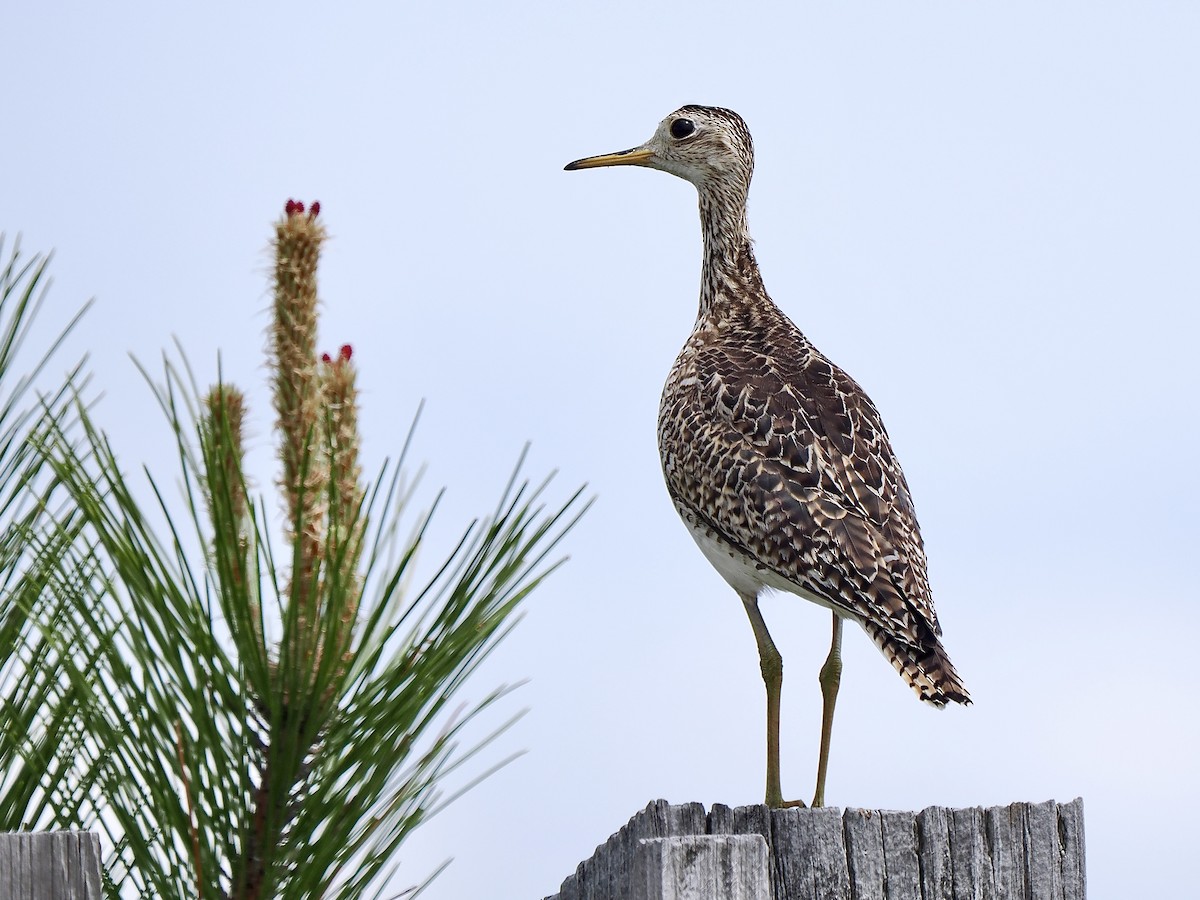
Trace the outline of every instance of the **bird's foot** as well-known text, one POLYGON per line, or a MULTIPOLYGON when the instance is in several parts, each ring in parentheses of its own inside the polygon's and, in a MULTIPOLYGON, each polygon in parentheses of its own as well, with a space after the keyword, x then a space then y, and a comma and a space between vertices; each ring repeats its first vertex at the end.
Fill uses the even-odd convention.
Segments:
POLYGON ((774 809, 787 808, 806 808, 805 802, 801 800, 796 800, 784 801, 781 794, 768 795, 765 800, 765 804, 770 808, 774 809))

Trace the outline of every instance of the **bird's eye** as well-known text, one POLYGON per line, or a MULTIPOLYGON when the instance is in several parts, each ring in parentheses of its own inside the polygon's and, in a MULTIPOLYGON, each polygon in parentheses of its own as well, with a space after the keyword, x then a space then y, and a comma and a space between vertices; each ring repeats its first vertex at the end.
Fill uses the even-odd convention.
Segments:
POLYGON ((682 139, 687 137, 694 133, 695 129, 695 125, 693 121, 685 118, 679 118, 672 122, 669 129, 672 136, 677 139, 682 139))

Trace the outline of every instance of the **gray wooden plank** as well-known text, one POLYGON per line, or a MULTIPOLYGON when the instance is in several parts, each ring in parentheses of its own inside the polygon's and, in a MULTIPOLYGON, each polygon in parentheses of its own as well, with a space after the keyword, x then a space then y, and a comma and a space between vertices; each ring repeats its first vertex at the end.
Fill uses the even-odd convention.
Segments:
POLYGON ((86 900, 86 888, 84 884, 82 851, 86 835, 79 832, 61 832, 60 852, 63 858, 65 877, 65 895, 72 900, 86 900))
POLYGON ((955 900, 994 900, 992 863, 985 842, 985 829, 983 808, 952 809, 949 814, 952 878, 955 900))
POLYGON ((702 835, 707 834, 707 816, 703 804, 696 802, 677 805, 667 805, 666 812, 666 837, 702 835))
POLYGON ((926 809, 917 814, 918 854, 921 876, 922 900, 953 900, 953 873, 949 845, 949 821, 945 808, 933 806, 926 809))
POLYGON ((773 837, 772 852, 777 878, 775 885, 776 900, 812 900, 815 896, 815 878, 811 858, 811 835, 801 827, 800 814, 807 810, 793 809, 772 810, 771 819, 771 829, 773 837))
POLYGON ((713 835, 735 834, 733 809, 726 804, 714 803, 708 814, 706 833, 713 835))
POLYGON ((65 860, 60 854, 63 844, 61 832, 51 832, 34 835, 35 861, 42 886, 39 900, 61 900, 66 897, 67 881, 65 866, 65 860))
POLYGON ((1041 803, 1031 803, 1026 806, 1025 852, 1028 865, 1029 900, 1062 900, 1062 881, 1059 857, 1059 844, 1057 804, 1052 800, 1041 803))
POLYGON ((984 824, 992 860, 992 887, 994 896, 998 898, 1024 898, 1028 896, 1027 867, 1024 852, 1024 838, 1025 804, 1011 804, 1005 807, 992 807, 985 810, 984 824))
POLYGON ((32 897, 34 888, 33 881, 32 854, 32 835, 26 834, 18 834, 16 838, 17 851, 16 862, 18 873, 15 886, 17 892, 16 896, 25 897, 32 897))
POLYGON ((1086 900, 1086 867, 1084 833, 1083 804, 1082 798, 1076 798, 1073 802, 1058 805, 1059 834, 1062 847, 1061 863, 1062 875, 1062 895, 1065 900, 1086 900))
POLYGON ((768 855, 765 841, 759 835, 691 835, 640 840, 637 850, 630 900, 771 900, 767 863, 768 855))
POLYGON ((627 850, 626 831, 622 830, 612 836, 598 849, 590 875, 592 900, 611 900, 616 896, 619 888, 616 869, 623 849, 627 850))
POLYGON ((767 843, 768 847, 772 845, 771 811, 764 803, 746 806, 737 807, 733 810, 734 824, 734 832, 740 834, 760 834, 767 843))
POLYGON ((734 834, 757 834, 763 837, 768 848, 768 861, 771 885, 776 894, 775 900, 787 900, 782 892, 774 853, 769 851, 773 845, 772 820, 770 808, 763 804, 756 804, 733 808, 733 824, 734 834))
POLYGON ((56 873, 55 898, 65 897, 69 900, 82 900, 75 895, 71 869, 78 869, 80 862, 79 846, 80 847, 79 833, 67 832, 59 832, 54 835, 54 843, 53 854, 56 859, 55 869, 56 873))
POLYGON ((607 853, 604 845, 599 845, 588 862, 581 884, 583 900, 607 900, 603 892, 607 878, 607 853))
POLYGON ((850 808, 845 811, 842 820, 850 883, 854 900, 887 900, 885 890, 886 873, 883 846, 882 819, 878 811, 850 808))
POLYGON ((588 874, 594 863, 595 859, 595 853, 589 859, 581 862, 577 870, 577 876, 578 892, 580 900, 593 900, 592 895, 589 888, 591 883, 588 874))
POLYGON ((772 811, 772 831, 775 843, 774 854, 777 875, 776 896, 794 900, 850 900, 850 890, 844 843, 842 835, 841 810, 837 808, 809 809, 792 808, 772 811))
POLYGON ((7 876, 2 885, 8 891, 8 896, 15 896, 19 886, 19 850, 18 835, 7 833, 0 835, 0 853, 6 862, 4 866, 7 876))
POLYGON ((54 879, 53 858, 51 853, 52 843, 48 834, 30 834, 29 839, 32 890, 29 900, 53 900, 54 879))
MULTIPOLYGON (((624 828, 610 835, 603 844, 598 846, 585 873, 582 883, 584 900, 609 900, 613 896, 614 864, 614 856, 620 852, 618 845, 622 842, 625 831, 631 826, 627 824, 624 828)), ((635 820, 645 815, 644 811, 636 815, 635 820)))
POLYGON ((703 808, 699 803, 687 804, 680 807, 673 806, 661 798, 651 803, 623 829, 618 834, 613 851, 623 854, 619 860, 611 860, 608 892, 604 895, 603 900, 619 900, 628 896, 633 881, 635 858, 640 841, 646 839, 663 838, 680 833, 692 823, 696 808, 700 810, 701 823, 704 819, 703 808))
POLYGON ((812 824, 816 896, 822 900, 851 899, 851 892, 846 849, 843 834, 841 809, 834 807, 808 810, 812 824))
POLYGON ((11 858, 12 844, 7 833, 0 833, 0 897, 13 896, 12 862, 11 858))
POLYGON ((83 832, 60 832, 55 835, 58 842, 58 852, 61 858, 61 869, 64 874, 64 883, 62 896, 70 900, 99 900, 101 891, 99 845, 99 836, 93 833, 83 832))
POLYGON ((592 855, 584 864, 580 876, 581 900, 604 900, 600 886, 606 867, 607 856, 606 847, 607 842, 596 847, 592 855))
POLYGON ((885 895, 888 900, 922 900, 920 867, 917 850, 918 846, 916 816, 910 811, 880 811, 885 876, 885 895))
POLYGON ((81 863, 84 875, 85 897, 89 900, 100 900, 103 890, 101 860, 102 860, 100 838, 97 833, 86 833, 83 838, 81 848, 81 863))
MULTIPOLYGON (((570 876, 575 879, 570 888, 575 891, 570 896, 571 900, 585 900, 583 889, 583 871, 589 860, 585 860, 576 866, 575 871, 575 875, 570 876)), ((554 894, 554 898, 546 898, 546 900, 555 900, 566 897, 562 892, 567 887, 565 883, 558 888, 560 893, 554 894)))

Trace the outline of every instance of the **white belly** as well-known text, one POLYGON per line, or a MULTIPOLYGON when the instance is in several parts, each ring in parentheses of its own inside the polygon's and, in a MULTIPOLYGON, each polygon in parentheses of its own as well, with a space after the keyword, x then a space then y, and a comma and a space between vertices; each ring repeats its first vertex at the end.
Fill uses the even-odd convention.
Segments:
POLYGON ((697 521, 693 515, 676 506, 688 529, 706 559, 739 595, 757 597, 764 587, 793 594, 836 612, 845 619, 858 620, 841 607, 836 607, 827 600, 805 589, 788 579, 754 561, 719 537, 707 526, 697 521))

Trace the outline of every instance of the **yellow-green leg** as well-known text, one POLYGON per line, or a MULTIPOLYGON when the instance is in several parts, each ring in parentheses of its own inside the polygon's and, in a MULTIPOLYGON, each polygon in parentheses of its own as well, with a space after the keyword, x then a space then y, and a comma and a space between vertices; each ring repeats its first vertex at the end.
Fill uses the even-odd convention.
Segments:
POLYGON ((767 696, 767 738, 766 805, 773 808, 796 806, 804 806, 803 801, 784 801, 782 797, 780 767, 780 701, 783 667, 782 658, 771 637, 758 607, 756 595, 740 594, 753 628, 760 658, 760 666, 767 696))
POLYGON ((830 652, 820 671, 819 678, 823 700, 821 739, 815 795, 812 804, 813 808, 824 806, 824 797, 834 711, 839 688, 842 669, 841 649, 842 629, 842 618, 833 612, 832 639, 830 652))

